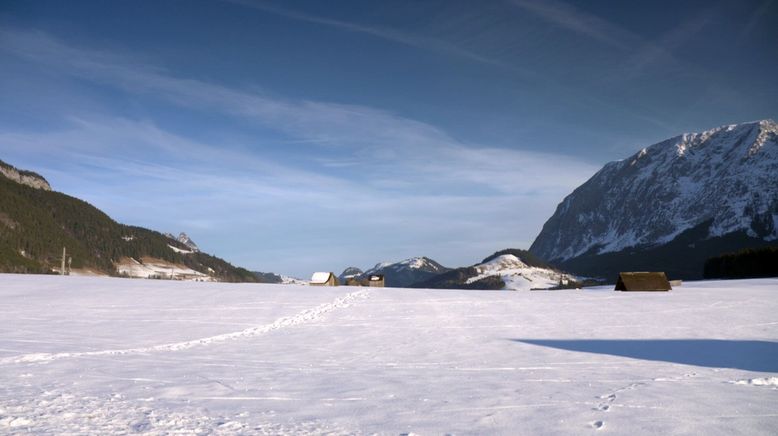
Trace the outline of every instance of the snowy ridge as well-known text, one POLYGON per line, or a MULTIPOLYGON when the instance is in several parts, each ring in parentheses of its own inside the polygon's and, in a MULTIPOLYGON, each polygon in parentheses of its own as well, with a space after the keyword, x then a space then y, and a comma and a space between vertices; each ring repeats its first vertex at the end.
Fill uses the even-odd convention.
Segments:
POLYGON ((0 359, 0 365, 31 362, 46 362, 60 359, 112 355, 142 354, 154 352, 179 351, 201 346, 244 338, 259 336, 280 329, 311 322, 321 319, 324 315, 336 309, 348 307, 358 300, 368 298, 369 290, 360 290, 338 298, 333 301, 303 311, 293 316, 281 318, 270 324, 250 328, 240 331, 180 342, 159 345, 147 347, 81 352, 41 353, 34 353, 0 359))
POLYGON ((193 251, 195 252, 199 252, 200 250, 196 243, 185 233, 181 232, 178 237, 177 240, 181 243, 188 247, 193 251))
POLYGON ((406 259, 395 263, 385 262, 377 264, 360 275, 356 278, 366 278, 372 275, 384 275, 387 287, 407 287, 449 270, 435 261, 427 257, 422 256, 406 259))
POLYGON ((546 289, 555 287, 560 284, 567 285, 569 280, 567 275, 550 269, 529 266, 523 262, 517 257, 510 254, 506 254, 497 257, 487 262, 473 266, 478 271, 478 275, 467 279, 465 283, 469 284, 488 277, 495 276, 499 276, 505 284, 504 290, 517 290, 546 289))
POLYGON ((369 269, 362 274, 365 276, 375 274, 388 269, 399 271, 407 269, 414 270, 422 270, 428 272, 442 272, 447 269, 433 260, 423 256, 418 257, 414 257, 393 263, 391 262, 383 262, 376 264, 373 268, 369 269))
MULTIPOLYGON (((183 232, 179 233, 179 236, 177 237, 170 233, 166 232, 162 234, 168 238, 172 240, 176 241, 182 244, 186 247, 191 251, 182 250, 180 252, 184 253, 199 252, 200 250, 198 246, 187 234, 183 232)), ((175 248, 172 246, 170 246, 172 250, 179 252, 180 248, 175 248)))
POLYGON ((398 267, 401 266, 406 266, 412 269, 419 269, 427 267, 433 269, 438 269, 438 267, 434 265, 425 257, 414 257, 397 263, 398 267))
POLYGON ((589 180, 564 199, 532 245, 530 251, 549 261, 564 261, 592 251, 601 254, 638 246, 654 246, 667 243, 683 232, 709 222, 708 237, 722 236, 743 230, 750 237, 769 241, 778 239, 778 162, 778 124, 770 120, 725 126, 700 133, 683 134, 643 149, 628 159, 608 163, 589 180))

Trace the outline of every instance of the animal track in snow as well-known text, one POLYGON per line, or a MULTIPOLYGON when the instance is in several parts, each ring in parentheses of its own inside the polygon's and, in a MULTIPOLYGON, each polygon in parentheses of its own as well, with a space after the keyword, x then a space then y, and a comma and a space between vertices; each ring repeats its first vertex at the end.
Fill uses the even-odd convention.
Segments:
POLYGON ((639 386, 645 385, 646 384, 641 382, 631 383, 631 384, 615 390, 608 394, 605 394, 595 397, 603 401, 596 406, 593 410, 602 411, 609 411, 613 402, 617 399, 617 393, 630 390, 633 390, 639 386))
POLYGON ((602 421, 598 420, 598 421, 591 422, 590 425, 593 429, 598 430, 602 429, 605 425, 604 421, 602 421))
POLYGON ((596 397, 602 400, 606 400, 597 405, 593 410, 604 411, 609 411, 611 406, 609 405, 616 400, 617 397, 615 393, 612 393, 607 395, 601 395, 596 397))

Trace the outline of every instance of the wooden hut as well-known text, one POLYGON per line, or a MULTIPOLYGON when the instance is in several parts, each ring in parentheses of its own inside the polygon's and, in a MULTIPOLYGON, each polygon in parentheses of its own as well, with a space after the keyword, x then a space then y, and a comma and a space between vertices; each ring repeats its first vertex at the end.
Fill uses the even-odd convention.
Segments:
POLYGON ((664 272, 621 272, 616 283, 615 290, 620 291, 670 291, 672 288, 664 272))
POLYGON ((385 279, 384 275, 374 274, 376 275, 370 275, 367 280, 367 284, 366 285, 370 287, 385 287, 385 279))
POLYGON ((361 281, 358 278, 354 277, 347 277, 345 281, 345 285, 348 286, 361 286, 363 285, 361 281))
POLYGON ((315 272, 312 276, 310 282, 310 286, 338 286, 338 280, 336 276, 331 272, 315 272))

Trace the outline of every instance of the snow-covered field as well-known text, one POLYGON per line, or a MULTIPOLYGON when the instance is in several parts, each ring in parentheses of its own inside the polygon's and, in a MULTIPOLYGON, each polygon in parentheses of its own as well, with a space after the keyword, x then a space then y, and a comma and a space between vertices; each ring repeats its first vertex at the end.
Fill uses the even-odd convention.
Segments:
POLYGON ((125 434, 413 434, 682 434, 735 435, 774 434, 778 428, 778 280, 687 283, 669 293, 619 293, 604 289, 542 292, 469 291, 203 283, 82 277, 0 275, 0 434, 125 434))

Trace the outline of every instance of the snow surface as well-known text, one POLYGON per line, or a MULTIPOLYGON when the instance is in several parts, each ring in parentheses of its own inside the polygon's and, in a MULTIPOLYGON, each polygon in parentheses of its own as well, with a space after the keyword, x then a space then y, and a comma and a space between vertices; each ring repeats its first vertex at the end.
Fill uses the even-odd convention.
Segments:
POLYGON ((623 293, 604 288, 542 292, 469 291, 210 283, 51 276, 0 275, 0 434, 453 434, 643 434, 768 435, 778 426, 778 279, 719 282, 688 282, 668 293, 623 293))
POLYGON ((194 252, 190 250, 185 250, 168 244, 168 247, 175 252, 185 254, 190 254, 194 252))

